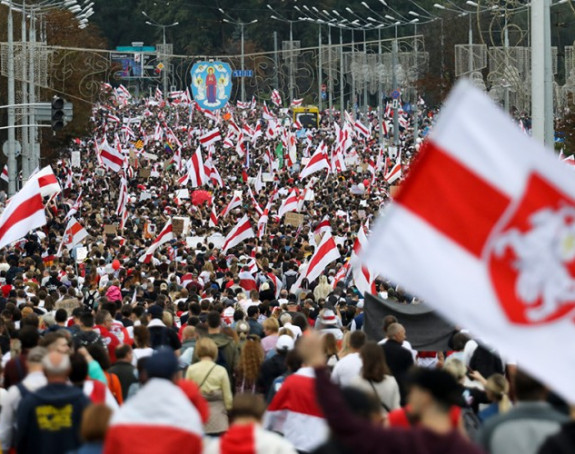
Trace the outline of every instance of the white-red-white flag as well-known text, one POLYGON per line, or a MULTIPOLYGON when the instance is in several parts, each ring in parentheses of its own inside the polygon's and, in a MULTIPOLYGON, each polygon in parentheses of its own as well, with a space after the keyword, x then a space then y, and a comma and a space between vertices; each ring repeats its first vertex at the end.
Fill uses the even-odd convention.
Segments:
POLYGON ((77 244, 82 242, 89 234, 83 226, 73 217, 71 217, 67 225, 60 245, 58 251, 57 256, 61 256, 61 252, 64 247, 71 251, 77 244))
POLYGON ((359 292, 363 294, 367 293, 376 294, 375 283, 375 274, 370 272, 367 266, 363 265, 358 258, 362 250, 368 246, 368 239, 366 233, 367 226, 360 226, 354 245, 352 254, 350 259, 350 263, 352 267, 352 273, 355 285, 359 292))
POLYGON ((355 132, 359 135, 363 136, 364 138, 368 138, 370 135, 370 129, 364 125, 358 120, 356 120, 354 126, 355 132))
POLYGON ((148 249, 139 259, 140 262, 145 263, 149 263, 154 254, 159 247, 163 244, 175 239, 172 226, 172 219, 170 218, 167 222, 162 230, 148 249))
POLYGON ((374 227, 361 258, 370 268, 423 299, 456 324, 464 326, 489 345, 498 348, 503 355, 517 361, 523 369, 544 382, 571 402, 575 402, 575 350, 564 348, 565 340, 575 336, 575 277, 575 184, 572 171, 558 161, 552 154, 520 131, 515 124, 482 93, 467 82, 458 83, 441 112, 439 120, 410 172, 410 177, 374 227), (548 353, 561 350, 561 360, 548 353))
POLYGON ((398 161, 390 170, 384 177, 384 178, 388 184, 391 184, 402 177, 402 166, 401 162, 398 161))
POLYGON ((5 246, 24 237, 31 231, 46 224, 46 220, 40 187, 37 179, 30 179, 20 191, 9 200, 8 204, 0 216, 0 248, 5 246))
POLYGON ((332 230, 331 224, 330 222, 330 218, 327 214, 317 225, 314 231, 315 236, 316 235, 320 235, 326 232, 331 232, 332 230))
POLYGON ((53 195, 57 194, 61 192, 61 187, 59 183, 57 178, 53 172, 51 166, 47 166, 31 175, 27 183, 27 184, 34 180, 37 181, 39 186, 42 197, 49 197, 53 195))
POLYGON ((282 203, 278 211, 278 215, 281 219, 285 214, 289 212, 298 210, 300 199, 299 188, 293 188, 289 193, 282 203))
POLYGON ((300 174, 300 179, 305 178, 323 169, 330 170, 330 164, 328 160, 328 157, 325 144, 322 141, 300 174))
POLYGON ((271 100, 274 104, 275 105, 279 107, 282 103, 282 99, 280 94, 278 90, 276 89, 275 88, 272 92, 271 96, 271 100))
POLYGON ((208 179, 205 172, 205 168, 201 151, 200 147, 198 147, 195 152, 187 162, 187 169, 189 177, 189 181, 192 187, 200 187, 208 182, 208 179))
POLYGON ((293 99, 291 102, 291 106, 293 107, 297 107, 301 106, 303 102, 303 98, 299 98, 301 99, 293 99))
POLYGON ((218 218, 217 214, 215 210, 215 206, 212 205, 212 209, 210 214, 209 227, 217 227, 218 223, 218 218))
POLYGON ((325 232, 320 243, 317 247, 312 257, 311 258, 305 271, 304 277, 310 283, 316 279, 326 270, 328 265, 341 257, 334 239, 330 232, 325 232))
POLYGON ((125 157, 121 150, 115 147, 110 146, 106 139, 104 142, 98 146, 99 150, 99 156, 101 164, 105 167, 115 172, 119 172, 123 168, 124 164, 125 157))
POLYGON ((240 207, 242 203, 242 199, 240 195, 235 193, 232 199, 221 214, 220 217, 224 218, 234 209, 240 207))
POLYGON ((4 166, 1 174, 0 175, 0 179, 8 183, 9 182, 9 178, 8 167, 6 163, 5 166, 4 166))
POLYGON ((251 223, 248 216, 244 215, 237 223, 235 227, 229 232, 222 247, 222 251, 226 254, 227 250, 239 244, 249 238, 255 237, 255 234, 251 226, 251 223))
POLYGON ((215 128, 215 129, 209 131, 203 135, 199 138, 200 143, 206 148, 214 144, 222 139, 222 137, 219 128, 215 128))

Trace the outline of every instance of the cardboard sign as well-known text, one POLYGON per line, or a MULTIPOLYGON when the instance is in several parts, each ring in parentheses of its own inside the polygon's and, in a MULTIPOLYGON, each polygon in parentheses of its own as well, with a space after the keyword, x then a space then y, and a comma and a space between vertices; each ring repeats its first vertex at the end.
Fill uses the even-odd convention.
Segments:
POLYGON ((197 247, 198 243, 203 244, 204 244, 205 238, 206 237, 200 236, 188 236, 190 237, 186 237, 186 243, 187 247, 194 249, 197 247))
POLYGON ((285 215, 285 219, 284 224, 298 227, 303 224, 304 220, 304 215, 299 213, 289 212, 285 215))
POLYGON ((149 160, 154 160, 154 161, 158 159, 158 155, 156 154, 145 152, 143 152, 141 156, 146 159, 149 160))
POLYGON ((117 228, 116 224, 105 224, 103 228, 103 234, 106 235, 112 235, 116 236, 117 234, 117 228))
POLYGON ((188 189, 186 188, 182 189, 176 190, 176 197, 180 200, 186 200, 190 198, 190 194, 188 189))
POLYGON ((148 178, 150 177, 151 169, 145 168, 140 168, 139 171, 139 177, 142 178, 148 178))
POLYGON ((88 255, 88 248, 83 246, 81 247, 77 247, 76 250, 76 262, 79 263, 85 261, 88 255))
POLYGON ((273 174, 268 172, 262 172, 262 178, 263 182, 273 182, 274 180, 273 174))
POLYGON ((183 235, 188 235, 191 222, 189 217, 172 217, 172 223, 174 235, 178 236, 183 235))
POLYGON ((213 243, 214 247, 220 249, 221 249, 225 242, 225 238, 224 236, 220 234, 221 235, 214 235, 207 238, 207 242, 209 243, 213 243))
POLYGON ((142 191, 140 194, 139 201, 143 201, 148 200, 152 198, 152 194, 148 191, 142 191))
POLYGON ((359 219, 365 219, 366 217, 366 211, 364 210, 358 210, 358 215, 359 219))

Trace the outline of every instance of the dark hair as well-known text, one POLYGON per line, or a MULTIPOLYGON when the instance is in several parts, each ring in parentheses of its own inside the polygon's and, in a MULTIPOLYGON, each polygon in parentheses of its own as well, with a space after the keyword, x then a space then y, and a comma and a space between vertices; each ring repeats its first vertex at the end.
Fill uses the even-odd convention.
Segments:
POLYGON ((86 347, 91 356, 99 363, 101 368, 106 372, 110 367, 110 360, 107 349, 96 343, 92 343, 86 347))
POLYGON ((547 390, 543 384, 520 369, 518 369, 515 378, 515 390, 518 401, 534 401, 543 400, 546 394, 547 390))
POLYGON ((374 414, 379 414, 381 411, 381 405, 373 395, 364 392, 356 388, 350 387, 346 387, 341 390, 342 396, 349 410, 355 415, 367 420, 370 420, 374 414))
POLYGON ((255 315, 259 314, 259 307, 255 305, 248 307, 247 312, 248 317, 252 317, 255 315))
POLYGON ((218 328, 221 326, 221 317, 218 311, 212 311, 208 313, 206 321, 209 328, 213 329, 218 328))
POLYGON ((459 332, 454 335, 452 340, 453 350, 458 352, 463 350, 466 344, 469 340, 470 338, 465 333, 459 332))
POLYGON ((55 321, 58 323, 63 323, 67 321, 68 315, 66 310, 62 308, 61 308, 57 310, 55 314, 55 321))
POLYGON ((20 340, 22 349, 30 349, 38 345, 39 337, 40 337, 37 328, 30 326, 26 326, 21 328, 18 335, 18 339, 20 340))
POLYGON ((374 342, 368 342, 360 349, 360 356, 362 360, 362 373, 361 371, 362 378, 368 381, 379 383, 383 381, 386 375, 392 375, 386 361, 384 352, 382 348, 374 342))
POLYGON ((150 335, 149 331, 147 327, 143 325, 139 325, 134 327, 133 331, 133 335, 135 343, 138 348, 142 348, 149 347, 150 343, 150 335))
POLYGON ((132 350, 131 346, 127 344, 123 344, 115 348, 116 359, 118 360, 125 359, 132 350))
POLYGON ((356 350, 357 350, 361 349, 364 345, 366 341, 366 336, 364 332, 362 331, 355 331, 353 332, 352 332, 349 339, 349 343, 350 347, 356 350))
POLYGON ((396 323, 398 323, 398 319, 394 316, 393 315, 389 315, 383 318, 383 332, 387 334, 387 330, 391 324, 396 323))
POLYGON ((90 328, 94 326, 94 317, 91 312, 87 310, 82 313, 79 318, 81 324, 86 327, 90 328))
POLYGON ((20 323, 20 327, 29 326, 33 327, 37 329, 39 328, 39 319, 38 315, 34 313, 31 313, 22 318, 22 319, 20 323))
POLYGON ((231 420, 243 417, 252 417, 259 421, 261 420, 266 409, 266 404, 262 396, 258 394, 249 394, 246 393, 242 394, 238 394, 234 397, 231 411, 230 412, 230 416, 231 420))
POLYGON ((112 414, 112 410, 105 404, 90 404, 83 412, 81 426, 81 438, 87 442, 104 441, 112 414))
POLYGON ((308 327, 308 323, 306 317, 301 313, 297 313, 292 316, 292 323, 294 326, 298 326, 302 331, 306 331, 308 327))
POLYGON ((82 354, 76 352, 70 355, 70 359, 71 369, 69 374, 69 378, 72 383, 76 385, 81 385, 86 379, 88 375, 88 364, 85 358, 82 354))

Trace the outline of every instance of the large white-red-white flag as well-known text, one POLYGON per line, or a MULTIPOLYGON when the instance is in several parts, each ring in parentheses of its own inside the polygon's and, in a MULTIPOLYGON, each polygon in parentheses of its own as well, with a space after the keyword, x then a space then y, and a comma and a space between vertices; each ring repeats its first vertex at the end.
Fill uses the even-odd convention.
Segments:
POLYGON ((98 146, 99 152, 99 156, 101 164, 105 167, 115 172, 119 172, 123 168, 125 157, 121 150, 115 147, 110 146, 106 139, 103 143, 98 146))
POLYGON ((31 179, 27 183, 20 191, 9 200, 8 204, 0 216, 0 248, 5 246, 24 237, 31 231, 46 224, 46 220, 40 187, 37 179, 31 179))
POLYGON ((283 201, 278 211, 278 215, 281 219, 286 213, 293 211, 297 211, 300 201, 299 188, 293 188, 288 195, 283 201))
POLYGON ((325 144, 322 141, 306 165, 302 170, 300 174, 300 179, 305 178, 323 169, 330 169, 330 164, 328 160, 328 157, 325 144))
POLYGON ((334 238, 330 232, 325 232, 320 243, 317 247, 312 257, 311 258, 305 271, 302 275, 310 283, 316 279, 326 270, 328 265, 341 257, 334 238))
POLYGON ((53 195, 57 194, 61 192, 61 187, 59 183, 57 178, 53 172, 51 166, 47 166, 31 175, 27 184, 31 181, 36 180, 38 183, 42 197, 49 197, 53 195))
POLYGON ((368 227, 366 222, 365 226, 360 226, 354 245, 352 254, 350 259, 350 263, 352 267, 352 273, 355 285, 359 292, 365 296, 366 293, 376 294, 375 283, 376 275, 369 270, 368 267, 361 263, 358 258, 364 248, 368 247, 368 239, 366 233, 368 227))
POLYGON ((233 198, 220 215, 221 218, 225 218, 233 209, 241 207, 242 202, 242 198, 240 194, 234 194, 233 198))
POLYGON ((255 234, 251 226, 251 223, 248 216, 244 215, 237 223, 235 227, 229 232, 222 247, 222 251, 225 253, 229 249, 239 244, 249 238, 255 237, 255 234))
POLYGON ((189 181, 192 187, 200 187, 208 182, 208 178, 205 172, 205 168, 201 151, 199 146, 196 151, 187 162, 186 166, 189 178, 189 181))
POLYGON ((57 255, 60 256, 61 252, 64 247, 70 250, 74 248, 74 246, 82 242, 89 234, 83 226, 72 216, 69 221, 67 225, 60 245, 58 251, 57 255))
POLYGON ((163 244, 164 244, 176 238, 173 232, 172 219, 170 218, 167 222, 162 230, 148 249, 139 259, 139 261, 145 263, 149 263, 157 249, 163 244))
POLYGON ((398 161, 387 174, 384 175, 384 178, 388 184, 391 184, 402 177, 402 165, 400 161, 398 161))
POLYGON ((396 198, 376 224, 361 257, 368 267, 425 300, 447 318, 465 327, 489 345, 499 348, 502 354, 518 361, 520 366, 575 403, 575 349, 564 349, 565 341, 575 335, 575 185, 572 172, 541 146, 520 131, 515 124, 482 93, 467 82, 460 82, 450 96, 430 137, 396 198), (562 351, 561 360, 548 352, 562 351))
POLYGON ((214 144, 222 139, 222 137, 219 128, 214 129, 207 132, 199 138, 200 143, 206 148, 214 144))

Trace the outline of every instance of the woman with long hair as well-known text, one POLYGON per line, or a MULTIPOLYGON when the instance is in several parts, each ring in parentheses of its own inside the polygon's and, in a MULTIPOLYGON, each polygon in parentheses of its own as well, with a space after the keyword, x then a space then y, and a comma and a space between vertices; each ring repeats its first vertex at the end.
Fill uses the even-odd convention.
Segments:
POLYGON ((339 360, 336 337, 331 333, 327 333, 322 336, 324 350, 327 360, 327 365, 332 371, 335 366, 339 360))
POLYGON ((478 371, 473 371, 471 374, 472 378, 480 382, 483 386, 488 400, 491 402, 489 406, 479 412, 479 419, 484 422, 491 417, 508 412, 512 406, 511 400, 509 398, 509 383, 505 377, 501 374, 493 374, 486 380, 478 371))
POLYGON ((368 342, 360 349, 360 356, 363 364, 360 375, 352 380, 351 385, 375 396, 381 404, 383 416, 386 416, 390 411, 400 408, 400 395, 398 385, 387 364, 384 352, 382 348, 374 342, 368 342))
POLYGON ((264 358, 264 351, 260 339, 257 335, 248 335, 246 341, 241 350, 240 358, 236 372, 236 393, 250 393, 255 394, 257 391, 256 385, 264 358))

